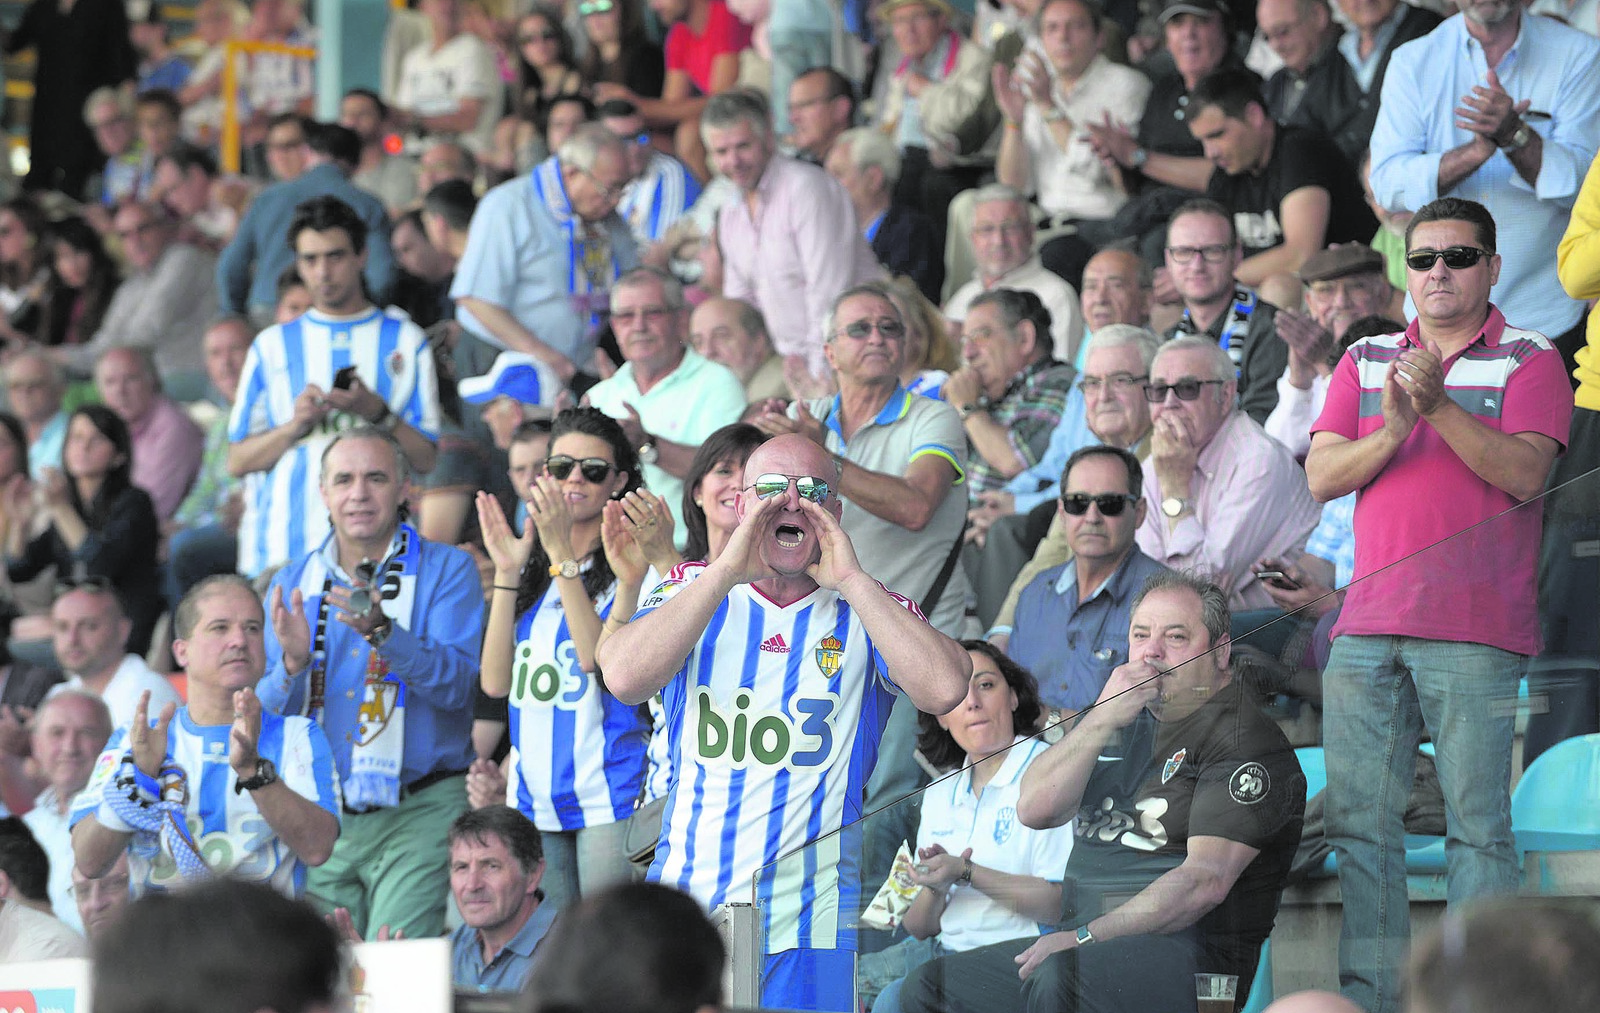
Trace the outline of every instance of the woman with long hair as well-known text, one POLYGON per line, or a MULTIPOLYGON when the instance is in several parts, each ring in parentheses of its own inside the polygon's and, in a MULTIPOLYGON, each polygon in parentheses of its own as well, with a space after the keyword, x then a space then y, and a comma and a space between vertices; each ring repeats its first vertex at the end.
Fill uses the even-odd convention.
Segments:
POLYGON ((639 0, 579 0, 576 7, 581 19, 587 43, 584 55, 578 64, 585 86, 592 87, 601 82, 621 85, 635 95, 648 98, 660 98, 665 76, 664 54, 661 47, 651 41, 645 29, 639 0))
POLYGON ((41 206, 28 196, 17 196, 0 204, 0 338, 13 345, 39 339, 44 306, 52 276, 50 252, 48 248, 49 221, 41 206))
POLYGON ((71 345, 87 343, 99 330, 110 302, 121 281, 120 271, 102 243, 99 233, 82 217, 72 216, 57 222, 51 230, 54 276, 49 295, 43 306, 43 319, 38 330, 39 340, 48 345, 71 345))
POLYGON ((488 697, 509 697, 512 748, 507 800, 533 821, 543 835, 547 866, 543 888, 557 907, 631 875, 623 844, 627 824, 644 782, 649 719, 643 708, 626 706, 605 691, 593 657, 603 622, 613 607, 618 583, 600 533, 604 507, 640 486, 638 457, 619 424, 596 409, 581 406, 558 413, 550 429, 547 458, 528 461, 543 439, 518 440, 526 426, 514 433, 509 451, 512 479, 529 512, 520 535, 512 531, 496 499, 480 491, 477 506, 485 547, 494 567, 491 604, 483 642, 481 682, 488 697))
POLYGON ((518 21, 515 28, 516 60, 515 80, 509 86, 513 109, 496 126, 491 148, 484 161, 497 175, 508 176, 521 172, 558 147, 547 136, 546 125, 550 110, 560 98, 584 93, 583 81, 576 68, 570 39, 557 14, 541 7, 536 7, 518 21))
POLYGON ((116 590, 132 627, 127 646, 128 653, 143 655, 149 648, 152 630, 164 604, 157 580, 157 549, 161 536, 150 495, 131 484, 132 448, 128 427, 118 415, 100 404, 77 407, 69 419, 61 470, 45 469, 42 498, 48 524, 41 533, 29 538, 39 508, 30 483, 15 482, 8 487, 5 505, 7 572, 12 582, 28 581, 52 564, 61 579, 103 577, 116 590))

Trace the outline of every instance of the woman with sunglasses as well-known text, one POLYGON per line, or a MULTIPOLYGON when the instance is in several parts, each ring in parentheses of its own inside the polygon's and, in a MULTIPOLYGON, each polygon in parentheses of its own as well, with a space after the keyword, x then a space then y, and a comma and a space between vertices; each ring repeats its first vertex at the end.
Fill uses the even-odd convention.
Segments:
POLYGON ((575 65, 571 40, 557 15, 543 8, 536 7, 518 21, 515 32, 516 56, 516 80, 510 85, 513 97, 511 114, 503 118, 496 127, 492 148, 486 158, 487 164, 498 173, 509 177, 544 159, 555 146, 548 143, 540 124, 544 123, 554 102, 564 96, 582 94, 584 83, 575 65))
MULTIPOLYGON (((519 489, 529 513, 520 536, 513 533, 497 501, 481 491, 476 502, 486 550, 494 564, 493 588, 482 654, 482 689, 491 697, 509 697, 512 746, 507 802, 528 816, 543 833, 546 863, 544 890, 557 907, 631 874, 624 847, 626 824, 643 785, 650 722, 644 708, 625 706, 604 690, 594 659, 602 624, 615 603, 616 579, 601 539, 604 506, 639 487, 637 456, 619 424, 594 408, 582 407, 565 410, 555 417, 543 470, 519 489)), ((519 457, 530 445, 511 444, 513 474, 528 464, 519 457)))
POLYGON ((69 418, 61 470, 47 469, 42 484, 43 518, 30 483, 12 483, 5 500, 7 573, 12 582, 28 581, 53 564, 60 579, 76 576, 104 577, 117 592, 132 627, 126 650, 137 655, 145 654, 164 601, 157 578, 157 550, 161 536, 150 496, 131 482, 132 447, 129 431, 121 418, 100 404, 78 407, 69 418))
MULTIPOLYGON (((922 888, 905 915, 903 924, 914 940, 896 948, 907 972, 938 955, 1039 934, 1039 925, 1057 922, 1061 908, 1061 881, 1073 844, 1073 823, 1043 831, 1026 828, 1014 817, 1023 775, 1032 761, 1048 747, 1036 734, 1043 709, 1036 682, 1027 671, 984 640, 963 640, 973 666, 966 699, 944 715, 919 714, 918 749, 938 770, 957 773, 934 782, 923 794, 916 860, 909 878, 922 888)), ((898 1013, 901 978, 882 989, 872 1013, 898 1013)))
POLYGON ((578 67, 585 85, 590 88, 601 82, 619 85, 635 95, 650 98, 660 98, 665 76, 664 54, 661 47, 651 41, 645 30, 638 0, 581 0, 576 6, 588 45, 578 67))

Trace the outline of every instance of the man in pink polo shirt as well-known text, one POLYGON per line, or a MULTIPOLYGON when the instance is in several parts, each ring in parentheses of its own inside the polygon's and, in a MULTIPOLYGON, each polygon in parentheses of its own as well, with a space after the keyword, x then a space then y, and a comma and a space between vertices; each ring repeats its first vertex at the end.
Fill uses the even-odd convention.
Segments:
POLYGON ((1355 581, 1348 587, 1324 681, 1324 738, 1328 762, 1327 832, 1336 851, 1343 904, 1341 979, 1345 996, 1372 1013, 1398 1010, 1401 959, 1410 940, 1401 817, 1410 788, 1418 739, 1425 727, 1435 743, 1449 821, 1449 900, 1516 891, 1520 880, 1508 813, 1514 709, 1505 706, 1540 642, 1535 585, 1542 516, 1534 505, 1495 516, 1541 494, 1553 460, 1566 442, 1574 400, 1559 355, 1545 336, 1511 326, 1487 297, 1501 270, 1494 220, 1481 204, 1448 196, 1423 206, 1407 228, 1408 289, 1419 315, 1406 332, 1370 338, 1352 347, 1334 373, 1306 463, 1311 490, 1323 502, 1357 490, 1355 581))

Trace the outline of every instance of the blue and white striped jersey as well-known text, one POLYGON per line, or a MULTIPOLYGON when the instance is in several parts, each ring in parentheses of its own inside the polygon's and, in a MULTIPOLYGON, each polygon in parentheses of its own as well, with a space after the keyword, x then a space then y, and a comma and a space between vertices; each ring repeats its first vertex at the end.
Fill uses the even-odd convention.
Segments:
MULTIPOLYGON (((187 773, 187 823, 198 849, 213 873, 268 884, 288 896, 298 897, 304 892, 306 869, 302 861, 272 831, 250 792, 234 792, 238 778, 228 763, 231 725, 201 726, 192 722, 187 708, 180 708, 168 728, 168 756, 187 773)), ((285 717, 262 710, 258 754, 273 762, 284 785, 339 818, 342 810, 338 778, 325 734, 311 719, 295 716, 285 717)), ((97 760, 87 786, 72 802, 70 820, 74 825, 99 807, 106 783, 114 777, 126 751, 129 728, 118 728, 97 760)), ((183 884, 172 858, 163 851, 150 860, 129 849, 130 879, 136 894, 177 888, 183 884)))
MULTIPOLYGON (((428 336, 399 309, 371 309, 349 318, 327 316, 313 309, 288 324, 272 326, 257 336, 247 356, 229 424, 229 440, 236 443, 284 424, 293 417, 295 399, 309 383, 330 390, 338 370, 353 365, 364 384, 376 392, 402 420, 432 438, 439 430, 438 390, 428 336)), ((312 432, 283 455, 271 470, 246 476, 245 507, 239 533, 238 571, 252 577, 273 565, 302 557, 322 542, 330 528, 319 490, 320 457, 335 433, 364 423, 353 415, 334 411, 312 432)))
MULTIPOLYGON (((860 889, 856 848, 834 831, 860 818, 865 785, 876 762, 878 744, 897 690, 853 608, 834 592, 821 588, 782 608, 750 585, 740 585, 719 606, 684 667, 662 692, 673 775, 657 853, 647 878, 681 888, 712 908, 726 901, 752 900, 762 906, 768 953, 797 948, 854 948, 853 920, 860 889), (803 857, 773 866, 773 861, 825 836, 826 840, 803 857)), ((684 563, 642 601, 639 616, 655 610, 705 570, 705 563, 684 563)))
POLYGON ((617 210, 642 248, 663 238, 668 228, 686 213, 700 195, 701 186, 684 164, 671 156, 652 149, 644 175, 626 185, 617 210))
MULTIPOLYGON (((643 784, 650 724, 646 709, 622 704, 580 666, 557 588, 553 580, 541 599, 519 617, 509 698, 512 750, 506 802, 528 816, 541 831, 564 831, 617 822, 631 815, 643 784)), ((596 603, 601 617, 609 615, 616 589, 614 583, 596 603)))

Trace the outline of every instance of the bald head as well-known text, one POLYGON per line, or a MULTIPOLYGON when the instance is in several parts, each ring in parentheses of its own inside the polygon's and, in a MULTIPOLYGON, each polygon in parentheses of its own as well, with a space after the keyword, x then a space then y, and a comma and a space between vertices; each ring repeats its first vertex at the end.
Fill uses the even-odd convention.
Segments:
POLYGON ((1265 1013, 1365 1013, 1360 1007, 1337 993, 1315 990, 1294 993, 1277 999, 1266 1008, 1265 1013))

